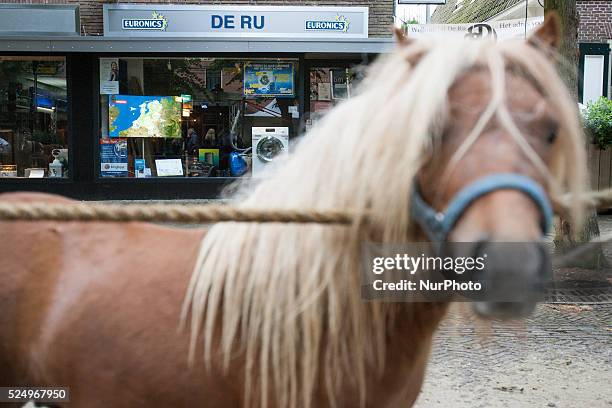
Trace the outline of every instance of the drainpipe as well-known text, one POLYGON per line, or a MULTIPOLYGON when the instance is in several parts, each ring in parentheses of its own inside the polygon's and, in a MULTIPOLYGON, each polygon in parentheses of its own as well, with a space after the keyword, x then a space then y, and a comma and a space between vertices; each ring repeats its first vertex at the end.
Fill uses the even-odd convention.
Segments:
MULTIPOLYGON (((611 51, 609 55, 608 74, 608 90, 606 97, 611 98, 612 98, 612 69, 609 67, 612 67, 612 53, 611 51)), ((612 48, 612 39, 610 39, 606 42, 609 44, 611 50, 612 48)))

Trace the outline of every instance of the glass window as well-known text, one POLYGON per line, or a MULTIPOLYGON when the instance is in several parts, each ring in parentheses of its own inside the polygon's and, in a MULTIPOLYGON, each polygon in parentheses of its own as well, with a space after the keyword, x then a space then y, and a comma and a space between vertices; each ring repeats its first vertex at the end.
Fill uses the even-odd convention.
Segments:
POLYGON ((326 67, 311 67, 309 72, 310 84, 310 113, 309 118, 306 123, 308 128, 324 115, 330 109, 336 104, 341 101, 350 98, 355 84, 358 78, 358 66, 353 67, 341 66, 338 67, 328 66, 326 67))
POLYGON ((176 58, 154 58, 122 57, 118 58, 100 58, 100 98, 101 126, 99 139, 100 177, 238 177, 256 175, 280 155, 288 154, 289 140, 297 135, 299 126, 298 83, 298 59, 176 58))
POLYGON ((9 56, 0 56, 0 177, 21 178, 41 178, 45 177, 64 178, 69 177, 68 166, 67 94, 65 57, 43 56, 39 57, 9 56))

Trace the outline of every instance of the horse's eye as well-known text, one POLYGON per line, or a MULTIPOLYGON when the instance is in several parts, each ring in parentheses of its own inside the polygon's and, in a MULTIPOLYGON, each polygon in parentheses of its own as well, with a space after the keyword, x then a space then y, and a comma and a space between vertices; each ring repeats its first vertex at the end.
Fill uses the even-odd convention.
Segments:
POLYGON ((552 131, 548 134, 547 138, 547 142, 550 144, 553 144, 556 140, 557 136, 557 132, 556 131, 552 131))

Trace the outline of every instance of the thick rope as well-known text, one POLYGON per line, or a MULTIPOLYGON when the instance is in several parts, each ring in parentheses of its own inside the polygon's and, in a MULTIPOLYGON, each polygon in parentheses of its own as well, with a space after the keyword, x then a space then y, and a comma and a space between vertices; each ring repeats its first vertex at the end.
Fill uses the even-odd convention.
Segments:
MULTIPOLYGON (((0 202, 0 220, 44 221, 121 222, 136 221, 166 223, 196 223, 232 222, 285 223, 305 223, 347 225, 351 224, 358 214, 350 211, 305 209, 301 210, 277 209, 253 209, 214 204, 198 205, 151 204, 123 205, 77 203, 71 204, 43 203, 0 202)), ((585 193, 581 198, 587 206, 602 209, 612 207, 612 189, 585 193)), ((565 196, 553 203, 555 210, 561 214, 566 212, 569 197, 565 196)))
POLYGON ((294 223, 338 224, 343 225, 351 224, 356 215, 348 211, 327 210, 323 211, 319 210, 257 209, 240 208, 224 205, 153 205, 149 204, 127 205, 93 204, 80 203, 70 204, 45 203, 41 202, 34 203, 0 202, 0 220, 47 221, 123 222, 134 221, 169 223, 202 223, 225 222, 294 223))

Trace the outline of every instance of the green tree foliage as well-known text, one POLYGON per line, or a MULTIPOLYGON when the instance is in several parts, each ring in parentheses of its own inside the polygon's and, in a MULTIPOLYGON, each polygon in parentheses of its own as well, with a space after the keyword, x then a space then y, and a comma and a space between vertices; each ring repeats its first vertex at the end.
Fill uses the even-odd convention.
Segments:
POLYGON ((588 104, 584 112, 585 126, 592 136, 593 140, 601 149, 605 149, 612 145, 612 101, 602 96, 600 99, 592 103, 588 104))

